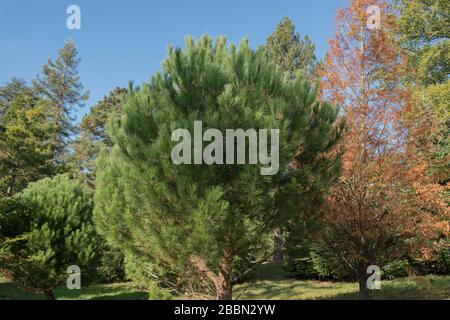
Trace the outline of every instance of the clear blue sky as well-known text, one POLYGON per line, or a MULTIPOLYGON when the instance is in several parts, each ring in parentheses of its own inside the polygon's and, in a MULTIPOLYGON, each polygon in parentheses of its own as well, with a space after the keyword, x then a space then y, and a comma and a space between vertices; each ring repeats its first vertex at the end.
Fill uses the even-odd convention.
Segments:
POLYGON ((173 1, 129 0, 125 1, 111 0, 47 0, 43 1, 21 0, 0 0, 0 87, 15 76, 28 81, 36 76, 49 58, 55 58, 58 50, 68 38, 72 38, 81 55, 80 75, 85 88, 90 90, 91 96, 84 109, 78 113, 79 117, 112 89, 118 86, 126 86, 129 80, 133 80, 137 84, 149 80, 152 75, 160 69, 168 45, 182 46, 186 34, 198 37, 205 32, 213 36, 226 35, 230 42, 237 42, 244 37, 248 37, 253 48, 263 44, 281 18, 287 15, 294 23, 297 30, 303 35, 308 34, 315 44, 318 58, 322 58, 327 48, 327 40, 332 35, 334 18, 337 7, 345 7, 347 0, 223 0, 219 1, 209 0, 173 1), (81 30, 67 30, 66 25, 66 8, 73 3, 81 8, 81 30))

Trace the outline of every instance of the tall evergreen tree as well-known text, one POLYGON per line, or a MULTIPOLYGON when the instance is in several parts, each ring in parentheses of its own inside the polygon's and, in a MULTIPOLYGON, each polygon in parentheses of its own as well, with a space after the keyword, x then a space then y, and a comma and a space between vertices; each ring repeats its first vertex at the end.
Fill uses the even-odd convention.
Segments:
MULTIPOLYGON (((217 299, 231 299, 236 276, 232 262, 250 259, 255 251, 271 253, 263 237, 284 219, 297 214, 299 202, 288 196, 310 178, 308 163, 322 160, 322 171, 330 170, 337 164, 336 159, 329 160, 323 156, 336 143, 343 126, 335 126, 339 110, 328 104, 318 104, 317 93, 303 79, 287 80, 273 67, 263 51, 253 52, 246 41, 228 48, 224 38, 214 42, 206 35, 196 42, 187 37, 185 50, 170 48, 163 72, 154 76, 151 83, 129 93, 125 101, 123 117, 119 121, 111 123, 108 131, 114 144, 111 153, 101 156, 97 175, 94 216, 98 230, 113 245, 124 250, 128 274, 135 279, 147 275, 147 281, 156 281, 160 286, 183 287, 183 281, 194 281, 194 287, 206 282, 212 284, 217 299), (279 171, 273 176, 261 175, 262 164, 221 165, 220 155, 226 155, 226 143, 211 150, 215 143, 224 142, 226 130, 235 128, 248 129, 279 129, 279 171), (206 147, 217 157, 215 164, 175 165, 170 156, 176 143, 170 141, 174 129, 185 128, 192 132, 196 120, 202 121, 203 133, 208 129, 218 129, 224 136, 217 135, 206 147), (280 179, 286 179, 285 187, 277 189, 280 179), (294 159, 299 159, 298 166, 290 166, 294 159), (141 271, 130 275, 130 269, 141 271)), ((188 146, 185 152, 195 155, 204 148, 188 146)), ((276 145, 272 142, 270 152, 274 152, 276 145)))
MULTIPOLYGON (((288 78, 293 79, 298 74, 311 80, 317 67, 317 60, 315 56, 315 46, 310 40, 308 36, 302 37, 299 33, 295 31, 295 26, 288 17, 284 17, 276 27, 275 31, 267 38, 267 42, 264 48, 268 56, 280 69, 288 78)), ((274 253, 273 260, 280 263, 283 259, 283 246, 284 241, 283 230, 277 227, 274 231, 274 253)))
POLYGON ((294 78, 297 73, 299 73, 308 78, 312 77, 317 66, 317 60, 315 54, 315 47, 307 35, 303 37, 297 32, 295 31, 295 27, 291 20, 287 17, 284 17, 276 27, 275 31, 268 37, 265 47, 266 52, 273 62, 279 66, 281 70, 291 78, 294 78))
POLYGON ((75 128, 72 124, 73 118, 72 112, 78 108, 84 107, 84 102, 89 98, 89 92, 84 90, 78 74, 78 68, 80 61, 77 50, 72 41, 67 41, 62 49, 59 51, 57 59, 53 62, 50 58, 43 68, 42 76, 33 81, 34 89, 41 95, 52 102, 56 108, 56 120, 59 128, 61 149, 64 149, 67 143, 67 138, 75 132, 75 128))

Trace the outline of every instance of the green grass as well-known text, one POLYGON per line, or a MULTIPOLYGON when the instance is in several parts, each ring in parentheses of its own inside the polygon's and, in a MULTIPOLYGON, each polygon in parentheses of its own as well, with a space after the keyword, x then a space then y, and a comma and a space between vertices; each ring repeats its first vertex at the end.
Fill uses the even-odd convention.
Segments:
MULTIPOLYGON (((326 299, 353 300, 358 299, 358 283, 288 279, 282 265, 271 263, 262 265, 257 270, 257 280, 249 282, 236 286, 233 293, 235 299, 287 299, 285 300, 326 299)), ((422 300, 427 299, 450 299, 450 276, 430 276, 414 277, 381 281, 381 290, 376 290, 372 291, 374 299, 381 299, 404 300, 418 299, 422 300)))
MULTIPOLYGON (((142 291, 135 287, 129 283, 118 283, 116 284, 101 284, 89 286, 80 290, 70 290, 64 287, 61 287, 54 290, 54 293, 57 299, 68 300, 148 300, 148 293, 142 291)), ((39 294, 32 294, 25 292, 13 284, 4 279, 0 278, 0 300, 4 299, 31 300, 41 300, 45 299, 43 295, 39 294)))
MULTIPOLYGON (((292 280, 287 279, 278 281, 266 280, 262 280, 237 286, 234 291, 234 297, 237 299, 281 299, 294 300, 317 299, 334 299, 345 300, 358 299, 358 285, 355 283, 350 283, 304 280, 292 280)), ((392 299, 396 300, 425 299, 450 299, 450 276, 425 276, 427 277, 406 278, 381 282, 381 290, 374 290, 373 295, 374 299, 392 299)))
MULTIPOLYGON (((358 299, 358 287, 356 283, 350 283, 304 280, 285 279, 273 266, 269 269, 263 269, 258 275, 259 280, 249 282, 236 286, 234 290, 234 299, 288 299, 292 300, 315 299, 358 299)), ((375 299, 450 299, 450 276, 427 276, 383 281, 381 290, 373 291, 375 299)), ((53 290, 57 299, 72 300, 148 300, 148 294, 140 290, 129 283, 118 283, 105 285, 92 285, 80 290, 69 290, 63 287, 53 290)), ((26 293, 11 283, 0 278, 0 299, 14 299, 29 300, 44 299, 43 295, 26 293)))

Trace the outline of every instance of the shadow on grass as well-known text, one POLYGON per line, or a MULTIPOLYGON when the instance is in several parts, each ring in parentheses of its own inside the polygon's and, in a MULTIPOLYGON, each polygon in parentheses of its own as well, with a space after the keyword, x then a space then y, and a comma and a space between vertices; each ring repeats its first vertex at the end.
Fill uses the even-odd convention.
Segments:
MULTIPOLYGON (((359 300, 358 287, 356 283, 331 282, 322 282, 310 280, 294 280, 286 279, 281 281, 270 281, 266 280, 247 283, 238 287, 235 291, 235 295, 237 299, 299 299, 328 300, 359 300)), ((374 300, 439 300, 450 299, 450 277, 446 276, 423 276, 419 277, 405 278, 388 281, 382 281, 382 286, 381 290, 375 290, 371 292, 374 300)))
MULTIPOLYGON (((57 288, 53 291, 58 300, 148 300, 148 293, 132 287, 126 283, 121 284, 103 285, 95 285, 89 286, 80 290, 72 290, 62 287, 57 288)), ((46 298, 41 294, 35 294, 27 292, 21 289, 11 282, 2 281, 4 282, 0 282, 0 300, 43 300, 46 298)))

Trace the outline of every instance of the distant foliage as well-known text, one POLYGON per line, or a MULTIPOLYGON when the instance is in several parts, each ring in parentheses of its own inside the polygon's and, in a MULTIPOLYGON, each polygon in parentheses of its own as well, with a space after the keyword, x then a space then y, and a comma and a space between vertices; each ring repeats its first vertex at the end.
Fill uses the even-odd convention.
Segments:
POLYGON ((290 78, 293 78, 299 74, 307 78, 312 78, 316 70, 318 63, 315 54, 315 46, 306 34, 303 38, 296 30, 290 18, 284 17, 276 27, 275 31, 267 38, 267 42, 264 48, 270 58, 276 65, 280 67, 281 71, 290 78))
POLYGON ((43 177, 51 175, 54 171, 54 162, 53 164, 54 153, 57 147, 56 139, 57 133, 57 126, 54 120, 54 110, 52 106, 49 102, 30 95, 20 94, 10 103, 0 126, 0 195, 7 196, 11 196, 26 187, 28 182, 37 180, 43 177))
POLYGON ((108 151, 111 147, 111 142, 106 132, 106 127, 109 120, 118 119, 121 117, 123 111, 122 109, 123 103, 122 99, 128 90, 121 88, 116 88, 90 109, 90 112, 84 116, 79 126, 79 136, 72 142, 70 146, 72 150, 68 165, 70 172, 81 181, 85 183, 92 188, 95 188, 96 160, 102 149, 108 151))

